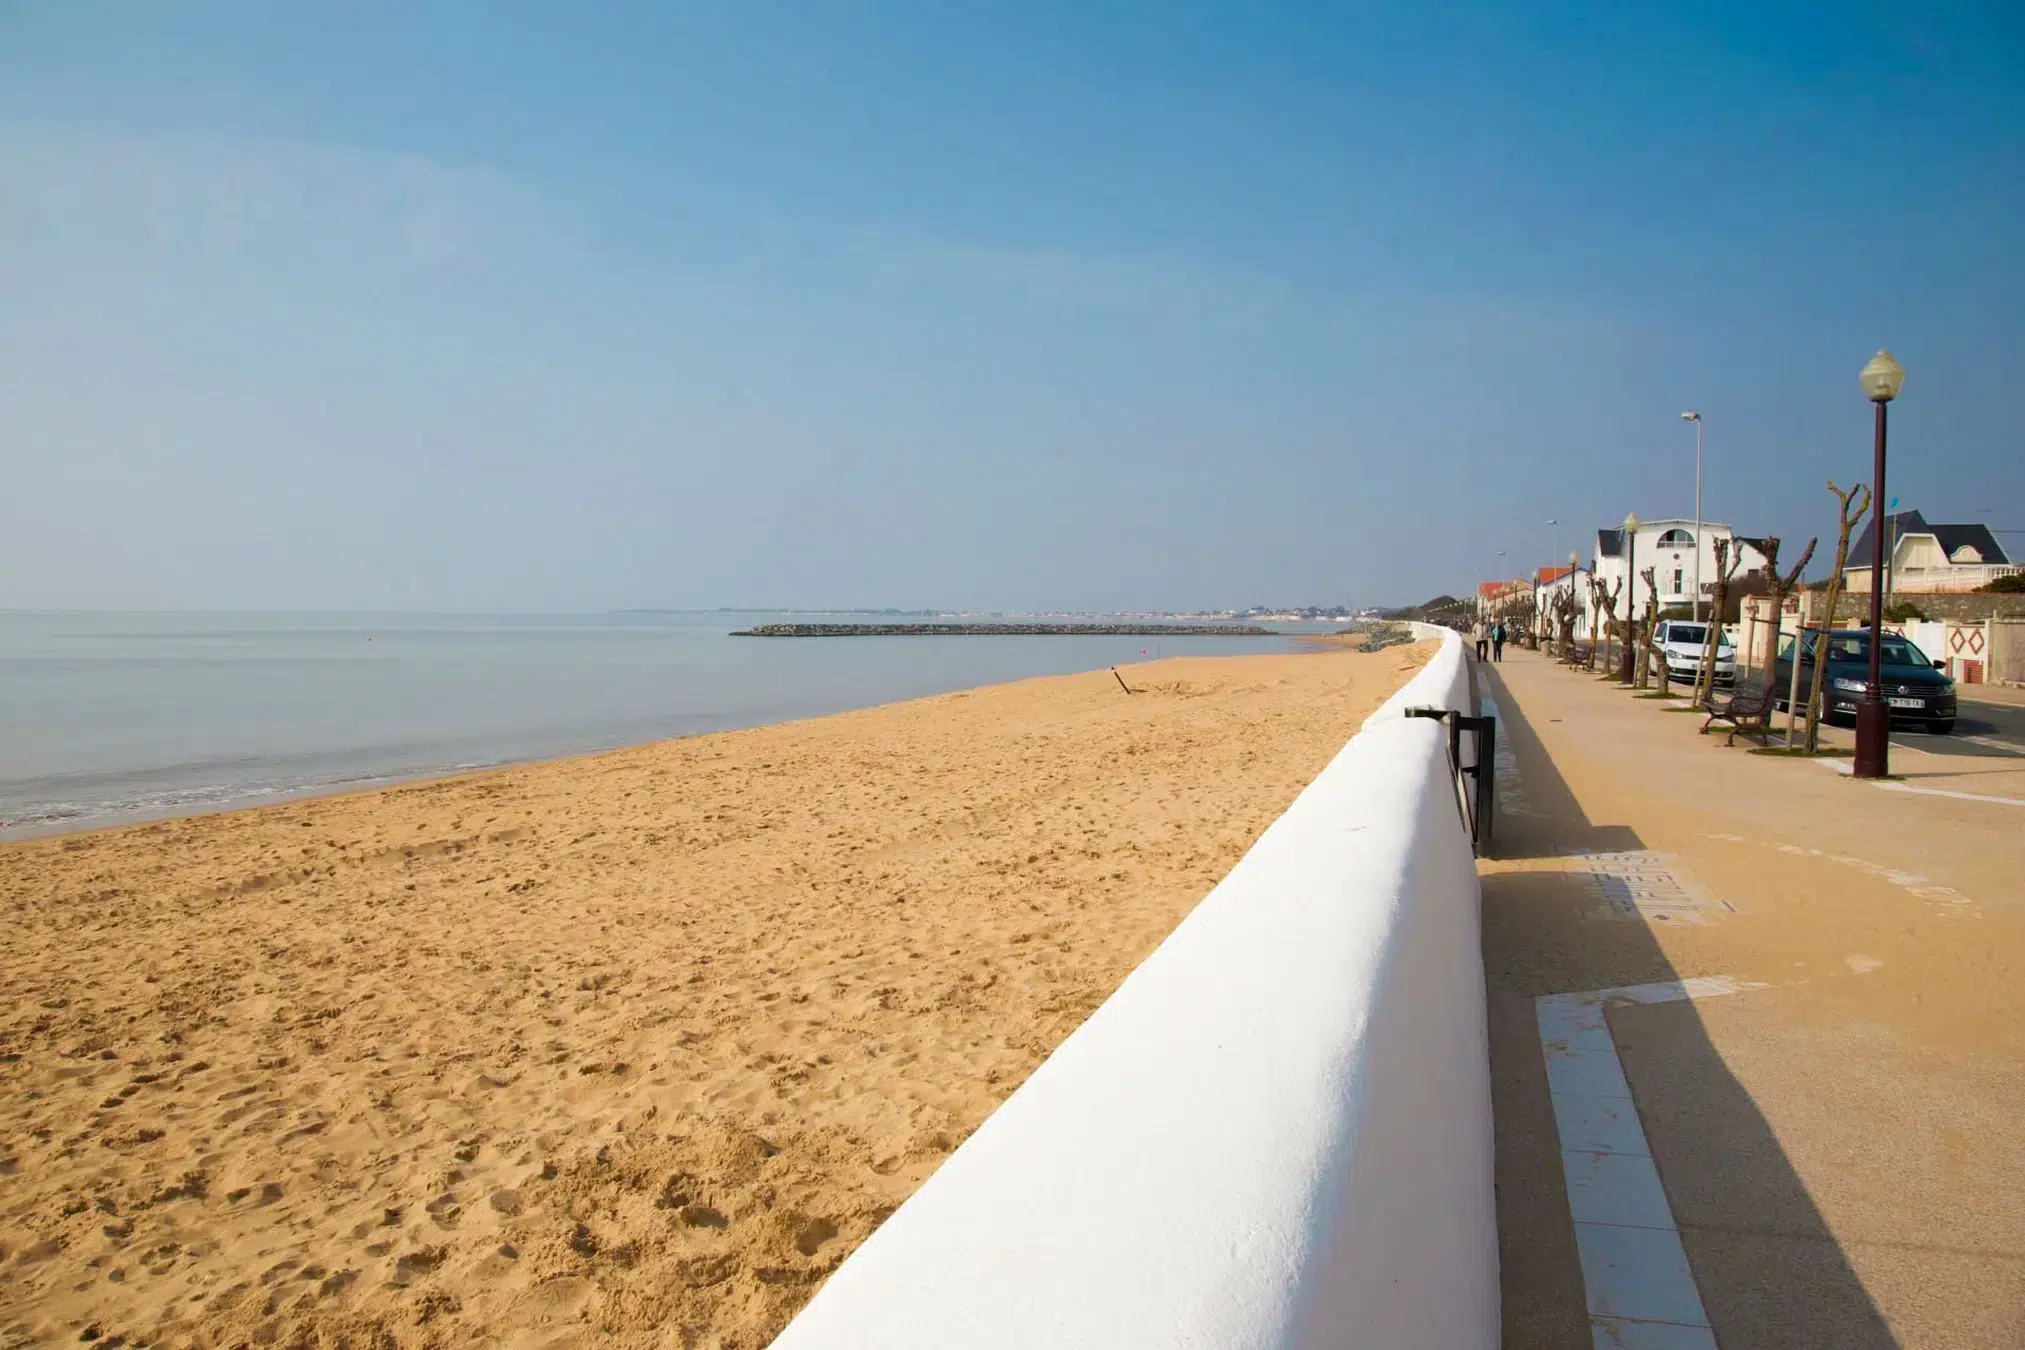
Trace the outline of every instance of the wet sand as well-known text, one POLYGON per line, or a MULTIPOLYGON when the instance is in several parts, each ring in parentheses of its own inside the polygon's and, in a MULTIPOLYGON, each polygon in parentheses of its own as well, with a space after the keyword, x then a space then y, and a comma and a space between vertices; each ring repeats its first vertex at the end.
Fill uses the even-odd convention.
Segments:
POLYGON ((0 847, 0 985, 0 1344, 763 1346, 823 1280, 1177 923, 1432 647, 1381 651, 1177 659, 1124 668, 1129 696, 1108 672, 1026 681, 841 715, 449 780, 0 847))

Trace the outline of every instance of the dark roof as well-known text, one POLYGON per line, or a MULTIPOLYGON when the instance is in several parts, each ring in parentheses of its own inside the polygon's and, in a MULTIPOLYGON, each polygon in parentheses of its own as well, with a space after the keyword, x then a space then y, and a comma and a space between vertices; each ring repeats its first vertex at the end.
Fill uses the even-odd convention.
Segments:
POLYGON ((1597 532, 1596 557, 1621 557, 1624 531, 1620 528, 1601 528, 1597 532))
MULTIPOLYGON (((1988 527, 1982 523, 1930 524, 1918 511, 1906 511, 1890 515, 1887 527, 1893 539, 1899 539, 1911 534, 1934 534, 1942 551, 1950 557, 1964 544, 1974 547, 1986 563, 2009 565, 2010 560, 1988 527)), ((1851 568, 1868 567, 1872 563, 1871 532, 1867 523, 1853 541, 1846 565, 1851 568)))

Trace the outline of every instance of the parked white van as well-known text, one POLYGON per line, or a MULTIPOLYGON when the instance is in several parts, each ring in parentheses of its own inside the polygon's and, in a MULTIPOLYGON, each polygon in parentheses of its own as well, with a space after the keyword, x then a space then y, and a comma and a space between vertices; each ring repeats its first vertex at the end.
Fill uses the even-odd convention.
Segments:
MULTIPOLYGON (((1702 657, 1708 626, 1705 622, 1686 620, 1662 620, 1655 631, 1654 642, 1664 654, 1670 681, 1693 684, 1702 657)), ((1714 682, 1719 685, 1733 684, 1735 677, 1735 651, 1727 635, 1719 631, 1715 659, 1714 682)))

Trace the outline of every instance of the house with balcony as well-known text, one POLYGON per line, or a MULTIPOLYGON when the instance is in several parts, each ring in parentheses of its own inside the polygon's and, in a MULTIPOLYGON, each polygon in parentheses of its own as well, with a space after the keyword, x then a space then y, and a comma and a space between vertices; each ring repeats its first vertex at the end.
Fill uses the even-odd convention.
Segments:
MULTIPOLYGON (((1742 561, 1733 574, 1738 580, 1763 567, 1766 559, 1759 539, 1738 535, 1726 524, 1704 521, 1698 529, 1691 520, 1663 519, 1640 522, 1630 535, 1621 526, 1597 530, 1592 570, 1606 587, 1622 582, 1627 592, 1635 592, 1635 613, 1642 623, 1651 616, 1652 602, 1641 576, 1648 567, 1655 569, 1659 608, 1692 604, 1697 594, 1697 574, 1702 598, 1710 598, 1717 578, 1716 541, 1729 541, 1733 564, 1740 549, 1742 561)), ((1621 601, 1617 610, 1621 616, 1626 610, 1621 601)))
MULTIPOLYGON (((1987 524, 1930 524, 1917 510, 1891 514, 1886 521, 1885 590, 1891 594, 1911 594, 1973 591, 2001 576, 2017 574, 2022 569, 2012 563, 1987 524)), ((1869 594, 1873 551, 1873 531, 1867 528, 1852 543, 1844 574, 1844 587, 1852 593, 1869 594)))
MULTIPOLYGON (((1596 579, 1607 589, 1621 586, 1620 595, 1633 589, 1627 582, 1630 567, 1655 569, 1659 608, 1690 605, 1697 593, 1696 558, 1700 559, 1699 585, 1702 596, 1709 599, 1717 576, 1715 545, 1718 540, 1731 541, 1731 548, 1741 549, 1742 561, 1733 574, 1738 583, 1765 565, 1765 555, 1759 539, 1737 535, 1726 523, 1703 521, 1699 528, 1690 520, 1665 519, 1640 522, 1629 540, 1623 527, 1598 528, 1588 566, 1571 569, 1565 565, 1544 567, 1536 573, 1535 596, 1542 613, 1552 612, 1558 593, 1572 593, 1578 612, 1575 634, 1579 640, 1591 639, 1594 611, 1591 588, 1596 579)), ((1635 612, 1642 623, 1652 616, 1653 605, 1641 577, 1635 587, 1635 612)), ((1616 612, 1622 617, 1626 607, 1621 598, 1616 612)))

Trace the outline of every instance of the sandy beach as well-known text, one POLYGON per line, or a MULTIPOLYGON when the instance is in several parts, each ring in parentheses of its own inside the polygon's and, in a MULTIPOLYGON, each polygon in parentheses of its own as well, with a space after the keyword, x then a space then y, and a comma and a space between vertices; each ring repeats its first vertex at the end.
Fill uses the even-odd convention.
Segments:
POLYGON ((823 1280, 1177 923, 1432 647, 1382 651, 1176 659, 1124 668, 1129 696, 1108 672, 1026 681, 825 718, 381 791, 0 848, 0 973, 0 1345, 763 1346, 823 1280))

